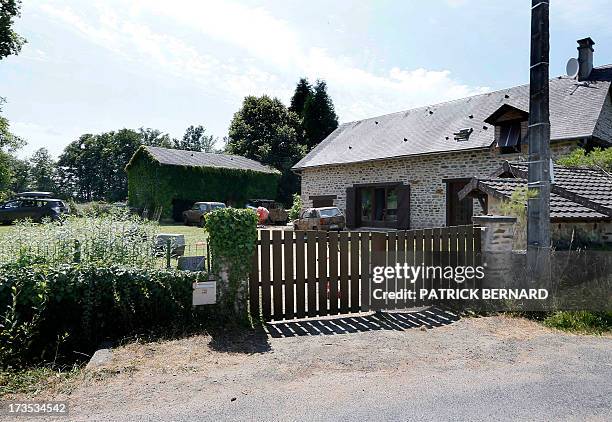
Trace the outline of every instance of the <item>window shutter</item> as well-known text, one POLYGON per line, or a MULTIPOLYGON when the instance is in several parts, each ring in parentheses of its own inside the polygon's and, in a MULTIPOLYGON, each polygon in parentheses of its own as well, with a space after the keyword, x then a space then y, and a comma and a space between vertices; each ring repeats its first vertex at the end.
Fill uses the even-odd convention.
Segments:
POLYGON ((346 189, 346 211, 345 209, 346 226, 349 228, 355 228, 356 224, 355 218, 356 206, 356 202, 355 187, 350 187, 346 189))
POLYGON ((397 229, 410 229, 410 186, 402 184, 397 187, 398 200, 397 221, 397 229))

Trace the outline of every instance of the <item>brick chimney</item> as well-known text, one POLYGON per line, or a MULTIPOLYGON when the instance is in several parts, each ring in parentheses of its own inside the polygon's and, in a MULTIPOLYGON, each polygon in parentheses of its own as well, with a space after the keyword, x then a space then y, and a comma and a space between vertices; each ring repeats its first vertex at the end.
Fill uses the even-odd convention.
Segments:
POLYGON ((577 41, 578 45, 577 49, 578 51, 578 59, 579 65, 578 80, 580 81, 587 80, 593 68, 593 56, 594 48, 593 50, 594 41, 589 37, 585 38, 577 41))

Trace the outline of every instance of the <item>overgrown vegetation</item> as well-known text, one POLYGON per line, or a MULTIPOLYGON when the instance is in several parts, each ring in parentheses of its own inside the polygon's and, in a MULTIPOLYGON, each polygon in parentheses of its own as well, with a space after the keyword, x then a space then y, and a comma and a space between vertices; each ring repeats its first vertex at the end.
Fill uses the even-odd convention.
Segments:
POLYGON ((302 206, 301 196, 297 193, 293 195, 293 200, 291 209, 289 211, 289 218, 290 220, 294 220, 299 218, 299 214, 302 206))
POLYGON ((128 166, 129 190, 129 200, 130 206, 153 211, 161 207, 163 217, 172 217, 173 199, 192 201, 222 201, 235 206, 244 206, 247 200, 253 198, 274 198, 276 195, 279 177, 279 173, 265 173, 248 170, 204 167, 169 166, 161 165, 155 161, 146 150, 140 149, 128 166))
POLYGON ((77 261, 83 264, 104 266, 117 265, 128 265, 134 268, 151 268, 155 264, 154 241, 159 229, 156 224, 131 215, 125 210, 114 210, 103 216, 83 217, 69 216, 63 221, 49 221, 43 224, 37 224, 27 221, 19 221, 11 231, 0 237, 0 264, 19 262, 25 264, 31 263, 52 265, 72 263, 77 261))
POLYGON ((102 341, 119 339, 137 333, 148 333, 175 327, 185 327, 199 320, 200 314, 192 310, 192 282, 207 279, 207 274, 156 269, 154 238, 158 230, 158 225, 123 212, 110 212, 102 217, 69 217, 63 222, 47 222, 37 225, 27 222, 19 222, 11 231, 0 237, 0 367, 20 368, 38 364, 70 363, 88 357, 102 341))
POLYGON ((543 319, 544 324, 549 327, 571 332, 591 334, 600 334, 612 331, 612 311, 604 312, 578 311, 558 311, 547 315, 543 319))
POLYGON ((567 155, 557 159, 557 163, 569 167, 586 167, 599 169, 608 172, 612 172, 612 148, 603 149, 601 148, 595 148, 589 152, 582 148, 577 148, 567 155))
POLYGON ((102 341, 115 340, 134 333, 158 330, 174 326, 184 326, 192 321, 192 282, 205 278, 204 274, 169 270, 135 269, 118 266, 103 267, 87 264, 71 264, 51 265, 17 262, 0 266, 0 363, 2 367, 21 367, 28 364, 46 362, 70 362, 89 356, 102 341))
POLYGON ((253 254, 256 246, 258 217, 254 211, 249 209, 240 209, 227 208, 216 210, 206 215, 205 228, 209 235, 209 243, 212 253, 213 273, 227 272, 228 284, 226 291, 219 291, 219 300, 222 309, 233 310, 235 315, 239 318, 246 318, 247 281, 250 268, 250 258, 253 254))

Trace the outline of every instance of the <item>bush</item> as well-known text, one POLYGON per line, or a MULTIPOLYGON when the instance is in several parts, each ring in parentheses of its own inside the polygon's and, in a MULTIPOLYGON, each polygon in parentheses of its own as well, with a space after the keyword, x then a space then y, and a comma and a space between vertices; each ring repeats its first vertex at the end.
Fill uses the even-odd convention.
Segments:
POLYGON ((567 155, 557 159, 557 163, 569 167, 586 167, 600 169, 607 171, 612 171, 612 148, 603 149, 601 148, 595 148, 588 153, 582 148, 577 148, 567 155))
POLYGON ((219 293, 219 301, 222 308, 228 311, 234 311, 238 317, 244 317, 243 313, 246 309, 246 287, 251 259, 255 249, 257 238, 257 228, 258 218, 256 212, 250 209, 221 208, 205 215, 205 228, 209 235, 208 240, 212 255, 212 268, 216 275, 227 266, 228 280, 228 286, 220 286, 219 293))
POLYGON ((72 200, 68 201, 70 209, 70 214, 81 217, 102 217, 114 214, 120 214, 125 211, 126 207, 115 203, 116 204, 109 203, 102 201, 94 201, 83 203, 77 203, 72 200))
POLYGON ((301 196, 297 194, 293 194, 293 201, 292 206, 289 212, 289 219, 291 220, 295 220, 299 218, 299 216, 302 206, 301 196))
POLYGON ((155 266, 154 241, 159 229, 158 225, 123 211, 109 214, 103 217, 82 217, 69 216, 63 221, 50 221, 40 224, 24 221, 18 222, 10 232, 0 237, 0 264, 23 261, 53 264, 62 264, 71 263, 77 260, 85 264, 96 264, 101 266, 122 265, 144 268, 155 266))
POLYGON ((105 340, 116 340, 125 336, 141 333, 153 332, 170 327, 184 327, 196 319, 192 309, 192 282, 206 279, 205 273, 194 273, 171 270, 129 269, 118 267, 101 267, 93 265, 66 264, 54 266, 23 263, 0 265, 0 367, 17 367, 39 362, 74 361, 77 357, 90 354, 105 340))
POLYGON ((574 311, 558 311, 546 316, 543 322, 547 326, 567 331, 587 333, 593 333, 600 334, 600 333, 612 331, 612 311, 606 312, 574 311))

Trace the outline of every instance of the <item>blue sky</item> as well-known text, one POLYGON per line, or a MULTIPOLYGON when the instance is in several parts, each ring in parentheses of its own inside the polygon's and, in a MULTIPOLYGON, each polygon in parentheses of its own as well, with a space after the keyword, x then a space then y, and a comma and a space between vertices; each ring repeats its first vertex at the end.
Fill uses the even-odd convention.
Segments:
MULTIPOLYGON (((123 128, 153 127, 179 138, 189 124, 203 124, 211 134, 223 137, 244 96, 270 94, 287 103, 297 80, 302 76, 326 79, 341 122, 383 114, 528 82, 530 0, 489 1, 452 0, 418 1, 247 1, 235 2, 195 0, 26 0, 16 29, 30 41, 19 55, 0 60, 0 95, 8 99, 3 111, 15 133, 25 138, 29 144, 21 153, 22 157, 45 145, 55 156, 79 135, 123 128)), ((595 41, 595 65, 612 63, 612 0, 553 0, 551 7, 551 76, 563 74, 567 58, 576 56, 576 39, 590 35, 595 41)))

